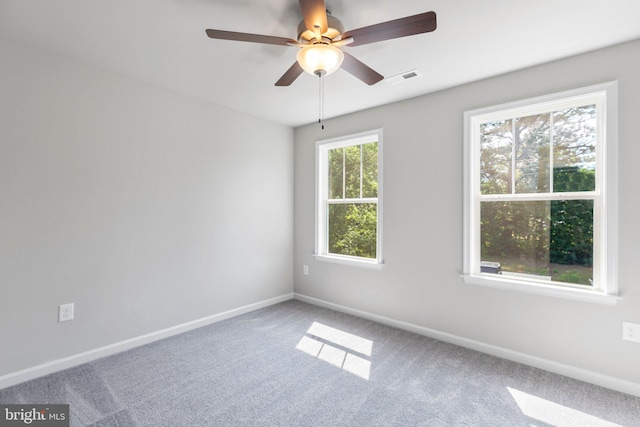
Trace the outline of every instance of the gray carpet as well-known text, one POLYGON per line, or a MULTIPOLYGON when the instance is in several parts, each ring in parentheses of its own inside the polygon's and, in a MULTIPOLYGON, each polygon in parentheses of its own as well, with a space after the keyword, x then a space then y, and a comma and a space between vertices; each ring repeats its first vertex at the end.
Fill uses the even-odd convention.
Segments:
POLYGON ((70 403, 71 426, 226 426, 245 425, 268 426, 553 426, 640 426, 640 398, 616 392, 351 316, 296 301, 289 301, 25 383, 0 390, 0 403, 70 403))

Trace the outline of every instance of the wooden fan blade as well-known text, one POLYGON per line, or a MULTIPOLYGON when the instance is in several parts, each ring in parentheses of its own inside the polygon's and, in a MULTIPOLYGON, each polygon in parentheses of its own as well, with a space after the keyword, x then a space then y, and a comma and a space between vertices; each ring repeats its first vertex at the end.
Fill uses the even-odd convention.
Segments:
POLYGON ((303 68, 299 65, 297 60, 285 73, 275 84, 275 86, 288 86, 292 84, 303 72, 303 68))
POLYGON ((312 32, 317 33, 316 28, 319 28, 320 34, 324 34, 328 30, 327 15, 324 0, 299 0, 300 7, 303 15, 306 28, 312 32))
POLYGON ((341 38, 353 37, 354 41, 350 46, 356 46, 402 37, 434 31, 437 26, 435 12, 432 11, 398 19, 345 32, 341 38))
POLYGON ((206 33, 210 38, 228 40, 250 42, 287 46, 292 43, 297 44, 296 40, 280 37, 246 33, 227 31, 210 29, 206 29, 206 33))
POLYGON ((341 66, 344 70, 361 80, 368 85, 372 85, 382 80, 384 77, 348 53, 343 51, 344 55, 344 59, 341 66))

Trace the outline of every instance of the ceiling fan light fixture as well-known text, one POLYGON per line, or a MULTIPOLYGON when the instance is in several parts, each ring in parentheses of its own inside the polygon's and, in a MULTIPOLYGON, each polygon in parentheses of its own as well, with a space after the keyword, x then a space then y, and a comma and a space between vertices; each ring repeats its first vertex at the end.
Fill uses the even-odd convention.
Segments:
POLYGON ((344 53, 337 47, 322 43, 302 47, 297 54, 297 61, 302 68, 308 73, 312 75, 329 75, 336 71, 341 65, 344 59, 344 53))

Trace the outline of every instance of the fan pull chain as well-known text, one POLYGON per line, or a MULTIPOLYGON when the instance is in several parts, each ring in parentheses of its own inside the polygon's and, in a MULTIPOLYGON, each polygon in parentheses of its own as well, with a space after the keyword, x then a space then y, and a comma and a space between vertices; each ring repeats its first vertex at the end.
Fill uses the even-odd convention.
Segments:
POLYGON ((324 78, 323 78, 325 73, 321 72, 316 73, 319 77, 319 118, 318 122, 321 126, 321 129, 324 130, 324 124, 322 123, 324 118, 324 78))

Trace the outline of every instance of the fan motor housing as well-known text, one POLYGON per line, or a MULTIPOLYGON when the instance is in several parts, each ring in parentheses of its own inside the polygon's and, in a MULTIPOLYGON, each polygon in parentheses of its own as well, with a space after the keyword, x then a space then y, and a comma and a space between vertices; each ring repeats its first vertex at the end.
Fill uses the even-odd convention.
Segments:
MULTIPOLYGON (((339 38, 345 31, 344 26, 340 20, 336 18, 329 14, 327 14, 327 18, 328 30, 322 34, 323 39, 329 39, 329 41, 339 40, 339 38)), ((307 29, 303 19, 299 24, 297 29, 298 33, 298 41, 305 44, 310 42, 315 39, 315 33, 307 29)))

